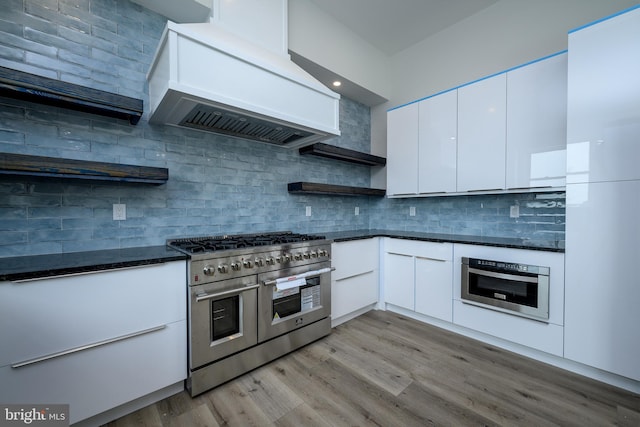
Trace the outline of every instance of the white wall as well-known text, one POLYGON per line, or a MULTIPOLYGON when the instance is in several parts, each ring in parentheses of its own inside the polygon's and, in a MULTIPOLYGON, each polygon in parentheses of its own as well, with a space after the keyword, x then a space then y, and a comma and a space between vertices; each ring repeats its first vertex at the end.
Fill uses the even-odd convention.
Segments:
MULTIPOLYGON (((492 6, 391 57, 389 74, 393 84, 389 103, 372 108, 372 153, 384 155, 394 147, 386 147, 386 111, 391 108, 530 61, 566 49, 568 31, 638 4, 636 0, 502 0, 492 6)), ((381 188, 386 185, 384 172, 372 176, 372 185, 381 188)))
POLYGON ((389 58, 377 49, 320 9, 308 0, 289 0, 289 49, 309 60, 387 99, 391 97, 391 85, 388 76, 389 58))

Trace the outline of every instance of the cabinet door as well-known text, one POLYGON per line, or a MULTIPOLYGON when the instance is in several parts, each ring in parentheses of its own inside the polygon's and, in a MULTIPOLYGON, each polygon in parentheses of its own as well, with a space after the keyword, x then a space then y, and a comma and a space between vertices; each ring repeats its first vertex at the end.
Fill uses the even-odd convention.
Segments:
POLYGON ((433 317, 450 322, 453 320, 452 308, 453 296, 453 277, 452 262, 443 260, 417 257, 415 261, 415 311, 433 317))
POLYGON ((342 242, 333 242, 332 247, 332 266, 336 269, 332 274, 331 302, 332 312, 332 327, 347 320, 347 316, 364 308, 378 302, 379 288, 378 269, 379 261, 379 238, 374 238, 342 242))
POLYGON ((418 114, 419 108, 416 103, 387 112, 387 194, 392 195, 416 194, 418 190, 418 125, 419 119, 418 114))
POLYGON ((640 381, 640 316, 638 308, 640 304, 640 288, 635 267, 640 259, 640 225, 637 212, 640 208, 640 181, 567 184, 566 233, 565 337, 565 357, 569 359, 640 381))
POLYGON ((565 185, 566 165, 567 54, 565 53, 507 72, 507 127, 506 160, 506 187, 510 189, 540 187, 561 187, 565 185))
POLYGON ((429 98, 419 103, 419 163, 418 192, 423 193, 456 192, 457 121, 457 91, 454 90, 429 98))
POLYGON ((385 302, 391 304, 411 310, 414 310, 414 260, 413 256, 390 253, 386 253, 385 257, 384 292, 385 302))
POLYGON ((637 163, 640 156, 640 73, 640 8, 623 14, 569 34, 568 80, 567 157, 567 182, 590 182, 640 179, 640 168, 637 163))
POLYGON ((458 89, 458 147, 457 170, 457 191, 497 190, 505 188, 506 126, 506 74, 502 74, 462 87, 458 89))

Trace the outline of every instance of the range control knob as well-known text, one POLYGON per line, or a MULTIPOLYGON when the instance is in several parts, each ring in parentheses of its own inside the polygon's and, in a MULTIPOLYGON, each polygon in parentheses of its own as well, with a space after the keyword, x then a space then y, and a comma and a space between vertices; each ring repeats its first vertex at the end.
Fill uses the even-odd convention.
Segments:
POLYGON ((283 263, 290 262, 292 258, 291 254, 286 253, 282 255, 283 261, 283 263))
POLYGON ((239 271, 241 267, 240 263, 236 262, 232 262, 234 263, 231 263, 231 269, 234 271, 239 271))
POLYGON ((311 258, 316 258, 318 257, 318 253, 316 251, 312 251, 310 254, 311 258))
POLYGON ((252 268, 254 264, 255 263, 251 260, 245 260, 243 263, 244 267, 247 268, 252 268))
POLYGON ((297 253, 295 254, 294 255, 294 259, 297 260, 302 260, 303 256, 301 253, 297 253))
POLYGON ((275 265, 276 261, 277 260, 273 258, 275 257, 267 257, 265 260, 266 264, 269 265, 275 265))
POLYGON ((255 263, 256 267, 260 267, 264 266, 264 259, 260 257, 255 259, 255 263))
POLYGON ((206 265, 203 269, 203 273, 208 276, 213 276, 215 273, 215 268, 209 265, 206 265))
POLYGON ((225 274, 229 272, 229 265, 225 264, 222 264, 218 266, 218 271, 221 273, 225 274))
POLYGON ((324 256, 324 257, 328 256, 328 251, 324 250, 319 250, 318 253, 319 256, 324 256))
POLYGON ((306 252, 303 254, 303 258, 306 259, 310 259, 311 255, 310 257, 310 252, 306 252))

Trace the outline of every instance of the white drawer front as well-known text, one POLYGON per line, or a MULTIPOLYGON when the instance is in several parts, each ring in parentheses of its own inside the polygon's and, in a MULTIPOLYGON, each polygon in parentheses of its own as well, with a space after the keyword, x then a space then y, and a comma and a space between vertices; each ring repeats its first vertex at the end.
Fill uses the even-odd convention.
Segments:
POLYGON ((453 244, 445 242, 441 243, 439 242, 419 241, 400 239, 387 238, 384 243, 385 247, 385 252, 419 257, 447 261, 451 261, 453 256, 453 244))
POLYGON ((0 337, 13 345, 0 345, 0 367, 20 361, 35 358, 160 325, 186 319, 186 262, 179 261, 137 268, 108 271, 68 277, 60 277, 21 283, 0 282, 0 337))
POLYGON ((379 238, 366 239, 332 243, 332 266, 336 269, 332 274, 332 279, 336 280, 376 270, 378 269, 379 261, 379 238))
POLYGON ((70 404, 70 422, 73 423, 95 415, 185 379, 187 363, 186 358, 186 320, 167 325, 164 329, 146 334, 18 368, 7 366, 0 368, 0 402, 7 403, 70 404))

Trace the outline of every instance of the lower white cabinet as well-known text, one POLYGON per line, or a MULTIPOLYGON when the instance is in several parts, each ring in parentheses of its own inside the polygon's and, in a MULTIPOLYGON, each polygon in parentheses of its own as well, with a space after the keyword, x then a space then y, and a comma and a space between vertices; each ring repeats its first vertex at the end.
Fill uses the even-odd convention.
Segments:
POLYGON ((457 325, 558 356, 563 357, 564 311, 564 253, 474 245, 460 244, 454 244, 454 288, 453 323, 457 325), (469 257, 497 261, 550 267, 549 304, 549 322, 544 322, 525 318, 461 302, 461 257, 469 257))
POLYGON ((332 326, 336 326, 372 308, 378 303, 379 287, 379 237, 366 239, 341 242, 333 242, 332 247, 332 265, 336 270, 332 273, 331 304, 332 310, 332 326))
POLYGON ((640 204, 640 180, 632 181, 604 182, 567 185, 566 267, 567 271, 565 321, 565 358, 640 381, 640 282, 634 268, 640 259, 640 226, 637 215, 640 204))
POLYGON ((184 260, 135 268, 106 271, 67 277, 57 277, 20 283, 0 282, 0 337, 11 345, 0 346, 0 403, 69 404, 71 424, 81 421, 184 380, 186 376, 186 264, 184 260))
POLYGON ((385 303, 450 322, 452 321, 452 292, 453 276, 452 265, 453 243, 424 242, 387 238, 384 244, 384 289, 385 303))
POLYGON ((415 257, 415 310, 416 312, 447 321, 452 321, 452 263, 450 259, 415 257))

